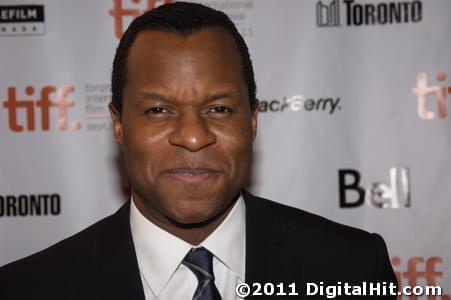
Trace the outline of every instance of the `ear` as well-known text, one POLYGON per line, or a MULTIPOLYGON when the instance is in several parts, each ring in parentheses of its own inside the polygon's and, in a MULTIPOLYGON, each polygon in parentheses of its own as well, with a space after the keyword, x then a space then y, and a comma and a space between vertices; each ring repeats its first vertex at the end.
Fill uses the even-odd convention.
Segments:
POLYGON ((113 130, 115 139, 118 144, 122 145, 123 137, 122 125, 121 120, 121 115, 120 113, 113 104, 114 103, 109 103, 109 108, 113 124, 113 130))
POLYGON ((253 136, 253 140, 255 140, 257 133, 257 127, 258 123, 257 118, 259 110, 259 107, 260 103, 258 99, 257 98, 253 108, 252 109, 252 122, 253 136))

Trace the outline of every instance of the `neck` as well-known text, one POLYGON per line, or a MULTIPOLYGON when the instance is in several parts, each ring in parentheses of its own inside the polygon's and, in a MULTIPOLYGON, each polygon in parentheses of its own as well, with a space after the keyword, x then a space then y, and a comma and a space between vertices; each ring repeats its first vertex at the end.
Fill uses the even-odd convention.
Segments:
POLYGON ((150 221, 166 231, 176 236, 192 245, 198 245, 210 235, 225 219, 233 207, 233 206, 238 198, 237 196, 230 204, 217 214, 202 222, 186 224, 179 222, 159 213, 155 213, 153 209, 147 207, 138 196, 132 193, 134 202, 139 211, 150 221))

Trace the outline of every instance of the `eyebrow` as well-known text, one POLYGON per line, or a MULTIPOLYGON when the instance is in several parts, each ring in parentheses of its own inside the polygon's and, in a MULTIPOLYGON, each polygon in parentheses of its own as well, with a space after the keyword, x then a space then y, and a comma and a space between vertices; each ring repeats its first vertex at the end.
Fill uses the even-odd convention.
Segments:
MULTIPOLYGON (((138 95, 143 99, 148 99, 160 101, 171 102, 174 100, 171 97, 161 94, 154 92, 143 92, 138 95)), ((238 98, 238 95, 234 92, 222 92, 214 94, 213 94, 205 98, 206 101, 211 102, 216 100, 225 99, 229 98, 232 99, 238 98)))
POLYGON ((171 101, 171 98, 167 96, 158 93, 152 92, 143 92, 138 95, 144 99, 149 99, 163 101, 171 101))
POLYGON ((238 98, 236 93, 232 92, 220 92, 222 93, 213 94, 207 97, 207 99, 209 102, 222 99, 228 98, 233 99, 238 98))

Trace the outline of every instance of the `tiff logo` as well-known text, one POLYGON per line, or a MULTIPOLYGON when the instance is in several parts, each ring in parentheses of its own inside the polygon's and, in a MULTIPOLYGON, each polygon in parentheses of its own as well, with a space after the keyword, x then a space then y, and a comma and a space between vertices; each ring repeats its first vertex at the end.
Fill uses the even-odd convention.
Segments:
MULTIPOLYGON (((144 9, 136 8, 123 8, 123 0, 113 0, 114 7, 109 10, 109 15, 113 17, 114 21, 115 35, 119 40, 121 38, 124 32, 124 18, 127 17, 133 19, 137 17, 145 12, 154 8, 159 4, 165 4, 174 2, 174 0, 147 0, 146 6, 144 9)), ((130 0, 134 4, 139 4, 142 0, 130 0)))
POLYGON ((316 11, 317 27, 327 27, 340 26, 340 7, 339 0, 333 0, 328 4, 323 4, 323 0, 316 3, 316 11))
MULTIPOLYGON (((17 100, 16 87, 8 87, 7 92, 7 99, 3 102, 3 106, 7 111, 9 128, 14 132, 24 132, 24 124, 19 122, 18 117, 20 111, 25 112, 26 131, 35 131, 36 127, 35 114, 37 108, 40 112, 41 126, 42 131, 48 131, 50 128, 50 110, 52 107, 56 108, 58 115, 58 128, 61 130, 68 130, 68 109, 74 106, 74 101, 68 98, 68 94, 74 92, 74 87, 69 85, 67 86, 58 87, 52 86, 46 86, 41 89, 40 98, 39 100, 17 100), (57 94, 54 101, 50 99, 50 94, 57 94)), ((35 92, 35 88, 32 86, 27 86, 24 93, 28 96, 33 96, 35 92)), ((73 121, 70 125, 71 129, 76 130, 80 129, 81 125, 79 121, 73 121)))
MULTIPOLYGON (((435 113, 428 109, 428 97, 435 95, 437 100, 437 114, 438 118, 446 118, 448 113, 447 104, 447 93, 451 93, 451 86, 428 86, 427 79, 427 74, 423 72, 417 74, 417 85, 412 90, 412 94, 417 97, 418 109, 418 114, 421 119, 426 120, 431 120, 436 117, 435 113)), ((437 72, 436 77, 437 81, 442 82, 447 79, 447 74, 444 72, 437 72)))
MULTIPOLYGON (((408 259, 404 268, 401 266, 402 262, 400 257, 395 256, 390 259, 397 278, 398 283, 402 286, 408 285, 412 287, 416 286, 421 283, 425 282, 427 286, 437 286, 440 281, 444 281, 445 274, 441 271, 438 271, 436 267, 444 262, 441 257, 431 257, 427 258, 421 257, 412 257, 408 259), (406 270, 403 273, 402 269, 406 270)), ((437 299, 447 300, 451 299, 448 294, 442 294, 441 298, 432 295, 428 296, 428 300, 437 299)), ((414 295, 410 295, 409 300, 416 300, 419 298, 414 295)), ((402 300, 402 295, 397 298, 402 300)))

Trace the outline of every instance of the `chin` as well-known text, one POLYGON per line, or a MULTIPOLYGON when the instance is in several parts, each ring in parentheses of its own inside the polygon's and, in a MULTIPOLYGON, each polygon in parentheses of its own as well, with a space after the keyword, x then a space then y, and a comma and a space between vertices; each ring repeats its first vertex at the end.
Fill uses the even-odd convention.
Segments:
POLYGON ((216 219, 224 210, 223 206, 215 206, 213 207, 208 203, 201 201, 195 203, 191 200, 187 200, 188 204, 181 207, 172 213, 168 215, 169 219, 175 223, 185 224, 208 223, 212 219, 216 219))
POLYGON ((220 212, 220 209, 205 209, 205 208, 201 210, 183 209, 179 211, 175 214, 173 215, 175 220, 181 223, 189 223, 202 222, 209 219, 210 218, 220 212))

